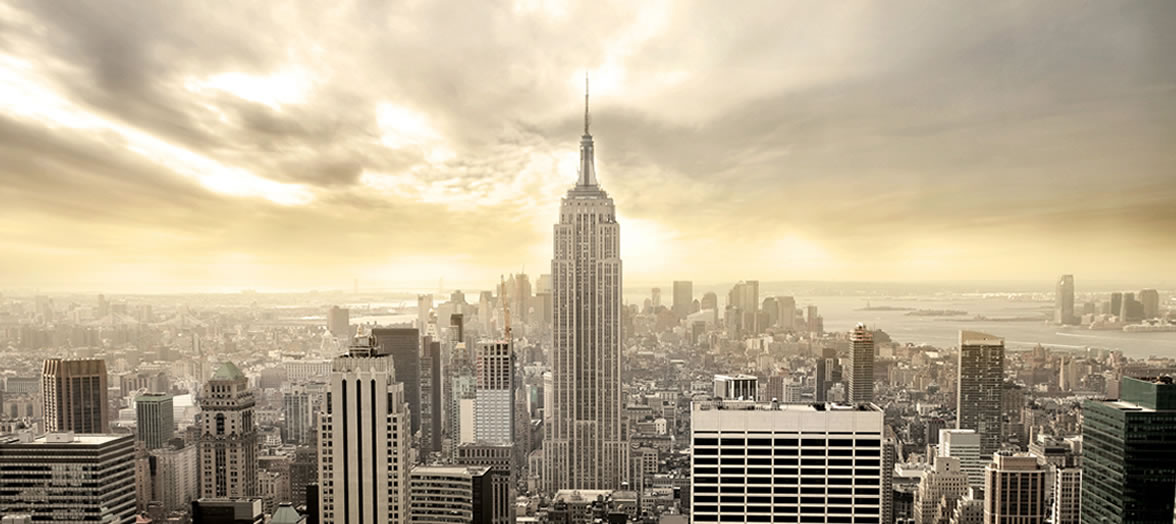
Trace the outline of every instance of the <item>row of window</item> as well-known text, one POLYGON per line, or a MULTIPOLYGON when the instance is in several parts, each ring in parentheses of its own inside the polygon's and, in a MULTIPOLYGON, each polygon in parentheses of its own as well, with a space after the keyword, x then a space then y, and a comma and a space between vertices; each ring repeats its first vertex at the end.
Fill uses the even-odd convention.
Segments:
MULTIPOLYGON (((768 493, 768 487, 763 485, 774 485, 772 490, 778 493, 796 493, 796 478, 749 477, 745 479, 729 479, 723 483, 723 492, 733 492, 737 493, 743 490, 768 493), (786 486, 781 484, 791 484, 786 486)), ((827 477, 817 476, 800 478, 800 484, 806 486, 840 486, 853 485, 857 486, 878 485, 880 481, 877 470, 872 470, 873 477, 865 477, 865 471, 854 477, 827 477)), ((719 480, 715 477, 695 477, 694 482, 694 491, 699 492, 715 492, 718 488, 719 480)))
POLYGON ((763 515, 751 514, 747 515, 739 514, 726 514, 722 515, 692 515, 692 521, 696 523, 731 522, 799 522, 803 524, 812 523, 853 524, 878 524, 880 520, 878 516, 844 515, 799 515, 799 521, 796 515, 763 515))
POLYGON ((799 445, 806 447, 825 447, 826 443, 830 447, 851 447, 855 446, 877 447, 881 446, 881 441, 873 439, 831 438, 766 438, 762 437, 740 438, 727 437, 719 438, 696 437, 693 441, 693 446, 715 446, 720 444, 724 446, 758 446, 795 447, 799 445))

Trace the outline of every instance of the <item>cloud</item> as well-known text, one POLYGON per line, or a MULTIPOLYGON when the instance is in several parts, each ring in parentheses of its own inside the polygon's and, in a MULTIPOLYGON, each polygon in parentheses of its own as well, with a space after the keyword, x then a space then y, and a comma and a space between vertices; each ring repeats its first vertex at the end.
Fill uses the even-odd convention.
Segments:
POLYGON ((1175 228, 1176 64, 1167 58, 1176 43, 1176 6, 1168 2, 936 2, 911 0, 882 4, 658 2, 470 2, 466 4, 341 2, 319 9, 267 4, 145 4, 134 2, 16 2, 0 9, 0 206, 3 285, 187 288, 345 286, 352 277, 389 282, 457 281, 486 286, 504 268, 545 267, 559 198, 574 179, 583 71, 593 72, 592 119, 600 177, 625 219, 626 281, 772 279, 1038 278, 1063 271, 1117 279, 1126 271, 1160 279, 1176 249, 1156 241, 1175 228), (61 264, 62 257, 85 258, 84 269, 61 264))

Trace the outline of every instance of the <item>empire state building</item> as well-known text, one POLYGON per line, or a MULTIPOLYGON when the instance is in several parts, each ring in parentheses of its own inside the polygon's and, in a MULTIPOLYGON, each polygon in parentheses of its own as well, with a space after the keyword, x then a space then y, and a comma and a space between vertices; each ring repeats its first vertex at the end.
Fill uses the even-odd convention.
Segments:
POLYGON ((553 395, 545 431, 543 485, 547 493, 560 489, 619 489, 628 476, 628 441, 621 422, 621 346, 622 264, 619 251, 619 230, 613 200, 598 184, 594 167, 593 139, 589 131, 588 96, 586 91, 584 134, 581 139, 578 181, 562 200, 559 221, 554 227, 554 250, 552 262, 553 339, 552 377, 553 395))

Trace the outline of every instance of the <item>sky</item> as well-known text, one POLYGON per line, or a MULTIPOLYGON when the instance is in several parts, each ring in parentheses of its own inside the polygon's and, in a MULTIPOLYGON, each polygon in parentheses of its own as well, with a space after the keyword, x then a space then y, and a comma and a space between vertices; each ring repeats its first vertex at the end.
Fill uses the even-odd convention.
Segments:
POLYGON ((626 283, 749 279, 857 281, 982 280, 1051 280, 1063 272, 1089 279, 1170 279, 1176 250, 1176 8, 1174 1, 683 1, 255 2, 25 1, 0 2, 0 288, 139 292, 338 289, 434 285, 488 288, 505 272, 547 273, 560 197, 575 183, 586 71, 589 75, 598 179, 618 205, 626 283))

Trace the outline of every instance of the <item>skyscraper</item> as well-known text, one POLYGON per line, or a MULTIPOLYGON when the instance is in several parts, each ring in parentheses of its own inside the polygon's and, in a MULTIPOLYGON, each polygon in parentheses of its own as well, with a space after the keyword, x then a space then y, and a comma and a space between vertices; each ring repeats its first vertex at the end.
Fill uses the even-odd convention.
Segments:
POLYGON ((475 440, 481 442, 510 443, 514 441, 514 359, 510 343, 505 341, 488 341, 479 343, 476 362, 475 413, 475 440))
POLYGON ((796 305, 795 298, 791 296, 776 296, 778 316, 775 325, 785 330, 791 331, 796 329, 795 321, 796 315, 796 305))
POLYGON ((621 365, 622 269, 618 224, 613 200, 597 183, 594 162, 593 139, 590 135, 586 92, 585 126, 580 145, 580 161, 578 182, 561 201, 560 220, 555 226, 552 267, 553 291, 553 336, 552 367, 554 394, 544 447, 544 488, 549 494, 561 489, 617 489, 628 476, 628 442, 621 420, 621 365))
POLYGON ((1138 293, 1139 301, 1142 305, 1143 318, 1147 319, 1158 318, 1160 313, 1159 308, 1159 296, 1157 290, 1153 289, 1143 289, 1138 293))
POLYGON ((313 384, 299 384, 283 389, 283 406, 285 437, 285 442, 297 444, 308 444, 314 441, 317 430, 314 424, 316 419, 315 414, 320 406, 321 400, 325 395, 325 384, 317 383, 313 384))
POLYGON ((135 522, 135 492, 134 441, 131 435, 51 433, 34 438, 30 432, 18 436, 0 438, 0 515, 30 514, 35 522, 97 522, 115 524, 131 524, 135 522))
POLYGON ((425 459, 428 453, 441 451, 443 419, 442 391, 443 387, 442 370, 441 343, 430 337, 423 337, 422 342, 423 357, 420 376, 421 398, 421 459, 425 459))
POLYGON ((156 449, 162 447, 173 437, 174 431, 173 398, 171 394, 165 393, 150 393, 137 396, 135 400, 136 412, 136 427, 138 440, 144 442, 147 450, 156 449))
POLYGON ((319 467, 321 523, 373 524, 408 521, 409 509, 408 501, 411 435, 403 384, 396 381, 394 358, 383 351, 375 336, 356 337, 348 353, 333 360, 328 404, 320 422, 319 467))
POLYGON ((1067 325, 1076 324, 1077 320, 1074 314, 1074 279, 1073 275, 1062 275, 1057 282, 1055 296, 1055 322, 1059 324, 1063 324, 1067 325))
POLYGON ((829 389, 833 384, 841 381, 841 371, 835 348, 823 348, 821 356, 816 363, 815 392, 814 396, 816 402, 827 402, 829 389))
POLYGON ((673 281, 672 312, 679 318, 684 318, 692 312, 693 296, 693 285, 691 281, 673 281))
POLYGON ((417 311, 418 315, 416 328, 418 329, 420 333, 424 333, 429 320, 431 311, 433 306, 433 296, 430 294, 420 294, 417 298, 417 311))
POLYGON ((889 476, 883 461, 883 412, 875 406, 852 407, 832 404, 799 404, 785 405, 744 401, 693 402, 691 414, 692 443, 690 485, 692 522, 882 522, 884 497, 881 491, 889 487, 884 476, 889 476))
POLYGON ((252 497, 256 496, 259 445, 254 418, 255 398, 243 373, 232 362, 224 362, 205 384, 199 402, 201 410, 199 424, 201 429, 198 446, 201 486, 200 493, 202 498, 231 498, 252 497))
POLYGON ((974 429, 980 436, 980 454, 986 457, 999 450, 1002 437, 1002 420, 1001 407, 1003 392, 1004 342, 1001 338, 973 331, 960 331, 960 344, 958 368, 957 429, 974 429))
MULTIPOLYGON (((420 358, 420 330, 409 328, 372 328, 370 334, 376 338, 376 352, 381 355, 390 355, 393 360, 394 380, 404 385, 403 393, 410 410, 411 428, 410 434, 415 434, 420 428, 421 419, 420 358)), ((428 297, 431 305, 431 295, 422 295, 422 297, 428 297)))
POLYGON ((864 324, 859 323, 850 335, 849 373, 847 383, 847 402, 852 404, 872 402, 874 382, 874 344, 872 332, 867 329, 864 324))
POLYGON ((328 311, 328 318, 327 327, 332 336, 337 337, 347 337, 351 336, 351 332, 349 322, 349 309, 336 306, 332 306, 328 311))
POLYGON ((1130 522, 1166 522, 1172 519, 1176 478, 1176 420, 1176 385, 1170 377, 1143 379, 1123 377, 1120 400, 1086 400, 1083 407, 1082 442, 1081 522, 1125 523, 1130 522))
POLYGON ((42 377, 42 395, 46 428, 47 432, 105 433, 109 431, 109 411, 107 397, 108 379, 104 360, 66 360, 55 358, 44 361, 42 377))
POLYGON ((984 515, 984 524, 1003 524, 1007 523, 1030 524, 1044 524, 1048 515, 1048 506, 1046 502, 1046 466, 1038 463, 1037 458, 1023 453, 1012 454, 996 453, 984 471, 985 480, 984 491, 985 496, 984 515))

